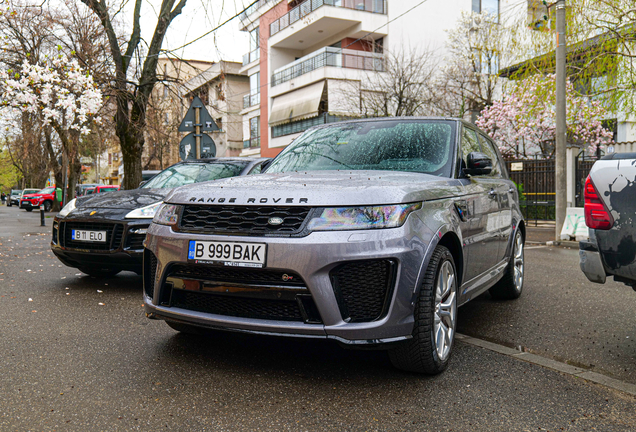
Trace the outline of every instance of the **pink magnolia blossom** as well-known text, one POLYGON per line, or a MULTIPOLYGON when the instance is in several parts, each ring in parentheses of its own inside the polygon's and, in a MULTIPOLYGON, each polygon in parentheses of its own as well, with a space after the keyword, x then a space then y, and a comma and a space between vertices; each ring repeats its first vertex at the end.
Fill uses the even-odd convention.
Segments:
MULTIPOLYGON (((495 102, 481 112, 475 124, 490 134, 498 144, 503 155, 510 157, 524 158, 539 154, 550 156, 550 148, 554 142, 556 134, 556 121, 555 102, 556 98, 555 75, 542 75, 536 74, 524 80, 518 81, 512 90, 503 100, 495 102)), ((601 126, 601 120, 607 115, 607 111, 599 101, 594 101, 577 93, 569 80, 566 85, 567 123, 568 143, 582 146, 592 153, 600 146, 609 145, 612 141, 612 133, 601 126)))

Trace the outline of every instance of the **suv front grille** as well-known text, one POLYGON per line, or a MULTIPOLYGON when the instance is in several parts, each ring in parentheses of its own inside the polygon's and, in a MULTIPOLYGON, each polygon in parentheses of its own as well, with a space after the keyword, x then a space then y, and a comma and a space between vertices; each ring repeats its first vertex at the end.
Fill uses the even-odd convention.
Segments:
POLYGON ((122 224, 82 222, 60 222, 59 235, 61 246, 68 248, 107 251, 118 249, 121 244, 123 229, 122 224), (106 231, 106 243, 87 242, 77 241, 72 239, 72 230, 106 231))
POLYGON ((293 235, 301 232, 305 220, 310 211, 310 207, 243 206, 218 206, 186 205, 183 210, 182 216, 179 221, 180 230, 187 232, 204 232, 208 234, 216 233, 248 235, 293 235), (269 223, 271 218, 280 218, 283 222, 275 226, 269 223))
POLYGON ((250 298, 230 297, 197 292, 192 292, 180 290, 174 290, 172 295, 171 306, 200 312, 209 313, 227 316, 263 319, 293 321, 304 321, 299 307, 298 302, 290 300, 274 300, 250 298))
POLYGON ((162 305, 218 315, 259 319, 291 321, 310 323, 322 323, 321 318, 314 301, 302 278, 297 273, 281 270, 232 268, 208 265, 194 265, 174 264, 167 269, 163 281, 160 297, 162 305))
POLYGON ((305 283, 300 276, 295 273, 278 270, 240 268, 224 267, 208 265, 191 265, 175 264, 169 268, 168 276, 172 276, 187 279, 192 279, 205 280, 219 282, 228 282, 246 284, 269 285, 297 287, 304 287, 305 283))
POLYGON ((330 272, 330 277, 343 319, 349 322, 370 322, 381 318, 386 314, 395 282, 395 274, 396 264, 391 260, 369 260, 344 263, 330 272))

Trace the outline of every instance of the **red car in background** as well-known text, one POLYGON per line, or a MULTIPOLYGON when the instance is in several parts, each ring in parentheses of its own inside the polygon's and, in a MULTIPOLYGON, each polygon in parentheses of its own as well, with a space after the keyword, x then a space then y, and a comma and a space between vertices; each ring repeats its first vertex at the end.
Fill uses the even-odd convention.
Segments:
POLYGON ((48 187, 33 193, 23 195, 19 203, 19 207, 29 212, 35 208, 39 208, 43 204, 45 212, 50 211, 55 200, 55 187, 48 187))
POLYGON ((96 186, 92 192, 92 194, 102 193, 107 192, 112 192, 117 191, 121 188, 120 187, 119 185, 98 185, 100 186, 96 186))

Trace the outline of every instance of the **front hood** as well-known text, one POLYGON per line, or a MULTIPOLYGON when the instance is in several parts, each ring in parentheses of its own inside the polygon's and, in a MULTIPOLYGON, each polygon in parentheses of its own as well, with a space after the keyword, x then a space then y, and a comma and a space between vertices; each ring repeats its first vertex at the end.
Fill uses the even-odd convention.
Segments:
POLYGON ((176 189, 166 198, 166 202, 177 204, 193 203, 204 204, 266 205, 292 205, 313 206, 394 204, 424 201, 445 198, 457 195, 462 187, 458 180, 417 173, 378 171, 313 171, 302 173, 283 173, 236 177, 184 186, 176 189))
POLYGON ((103 208, 125 210, 131 210, 147 206, 164 200, 165 196, 170 192, 170 189, 136 189, 113 192, 78 197, 76 203, 77 208, 103 208))

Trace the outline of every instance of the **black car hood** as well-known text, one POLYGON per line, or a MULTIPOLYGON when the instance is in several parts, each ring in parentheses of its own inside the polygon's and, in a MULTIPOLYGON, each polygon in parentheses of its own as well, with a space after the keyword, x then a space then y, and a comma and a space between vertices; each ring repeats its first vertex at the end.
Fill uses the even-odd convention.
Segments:
POLYGON ((103 193, 77 198, 76 205, 77 209, 84 208, 101 208, 125 210, 132 210, 150 205, 162 201, 172 189, 135 189, 113 192, 103 193))

